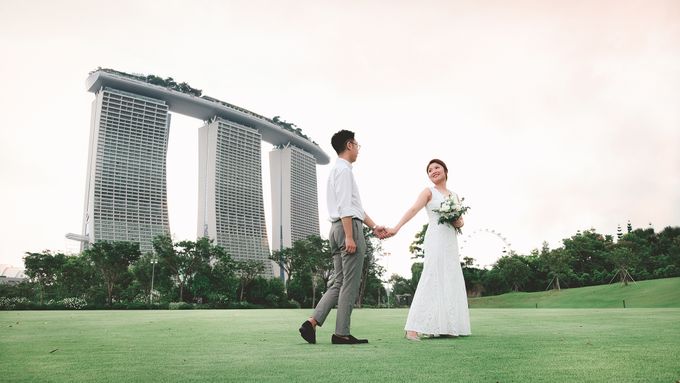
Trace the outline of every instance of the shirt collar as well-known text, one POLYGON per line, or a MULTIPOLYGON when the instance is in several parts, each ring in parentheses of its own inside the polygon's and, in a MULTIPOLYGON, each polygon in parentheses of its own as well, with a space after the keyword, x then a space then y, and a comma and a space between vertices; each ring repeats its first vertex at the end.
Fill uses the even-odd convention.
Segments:
POLYGON ((352 164, 348 161, 342 158, 338 157, 336 161, 336 164, 343 164, 348 167, 351 168, 353 168, 352 164))

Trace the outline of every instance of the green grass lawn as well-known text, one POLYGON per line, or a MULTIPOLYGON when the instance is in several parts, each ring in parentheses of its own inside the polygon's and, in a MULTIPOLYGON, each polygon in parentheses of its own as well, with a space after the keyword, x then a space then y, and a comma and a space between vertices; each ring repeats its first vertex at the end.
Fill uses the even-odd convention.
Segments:
POLYGON ((648 309, 624 309, 471 309, 472 336, 455 339, 430 339, 415 343, 403 339, 403 327, 407 313, 405 309, 358 309, 354 311, 352 329, 356 336, 369 338, 370 344, 353 346, 329 344, 335 318, 333 311, 325 327, 318 331, 319 344, 309 345, 300 338, 297 329, 310 310, 206 310, 168 311, 0 311, 0 382, 222 382, 226 381, 341 382, 412 382, 429 381, 452 382, 677 382, 680 378, 680 308, 648 309))
POLYGON ((536 304, 540 308, 623 308, 624 299, 627 308, 680 308, 680 278, 662 279, 641 281, 636 283, 630 283, 627 287, 619 283, 596 286, 529 293, 519 292, 493 296, 470 299, 470 307, 475 308, 535 308, 536 304))

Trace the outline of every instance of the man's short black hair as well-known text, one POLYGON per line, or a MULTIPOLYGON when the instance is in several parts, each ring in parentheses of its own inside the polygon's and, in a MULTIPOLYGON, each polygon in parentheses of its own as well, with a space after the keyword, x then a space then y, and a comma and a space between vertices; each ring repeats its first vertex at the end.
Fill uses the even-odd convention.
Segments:
POLYGON ((331 137, 331 143, 333 147, 337 154, 341 154, 344 150, 345 152, 347 142, 354 140, 355 133, 351 131, 345 130, 340 130, 331 137))

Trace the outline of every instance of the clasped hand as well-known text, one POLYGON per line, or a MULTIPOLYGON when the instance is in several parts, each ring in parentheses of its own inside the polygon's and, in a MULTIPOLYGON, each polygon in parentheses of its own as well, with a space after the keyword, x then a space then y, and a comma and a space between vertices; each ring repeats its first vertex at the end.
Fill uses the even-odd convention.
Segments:
POLYGON ((374 234, 380 239, 386 239, 391 237, 394 236, 397 232, 398 231, 393 228, 387 228, 383 226, 376 226, 373 230, 374 234))

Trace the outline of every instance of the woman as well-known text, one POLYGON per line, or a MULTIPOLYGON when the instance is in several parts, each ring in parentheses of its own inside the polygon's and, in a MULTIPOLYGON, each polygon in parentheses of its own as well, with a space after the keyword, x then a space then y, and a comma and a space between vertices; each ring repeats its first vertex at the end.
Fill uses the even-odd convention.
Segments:
POLYGON ((471 335, 465 284, 459 260, 459 251, 456 231, 453 227, 460 228, 464 223, 462 217, 454 222, 454 227, 438 223, 439 215, 433 210, 439 208, 442 201, 451 194, 459 202, 458 196, 448 190, 446 184, 448 176, 448 169, 444 162, 438 159, 432 159, 427 166, 427 173, 434 186, 422 191, 413 206, 409 208, 396 226, 388 230, 388 236, 394 235, 425 206, 430 220, 424 239, 424 267, 409 312, 405 328, 407 340, 419 340, 418 333, 445 336, 471 335))

